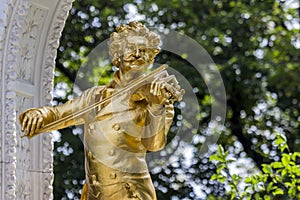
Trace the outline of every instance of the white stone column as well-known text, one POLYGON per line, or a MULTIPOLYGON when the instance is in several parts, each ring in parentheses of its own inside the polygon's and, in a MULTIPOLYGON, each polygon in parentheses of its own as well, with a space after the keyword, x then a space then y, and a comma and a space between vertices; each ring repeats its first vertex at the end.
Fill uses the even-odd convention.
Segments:
POLYGON ((52 97, 54 63, 61 33, 73 0, 0 0, 0 113, 0 200, 21 200, 25 199, 32 200, 53 199, 52 189, 53 175, 52 166, 53 162, 52 154, 53 146, 51 134, 44 134, 36 137, 31 140, 19 138, 22 133, 16 117, 27 108, 50 104, 52 97))

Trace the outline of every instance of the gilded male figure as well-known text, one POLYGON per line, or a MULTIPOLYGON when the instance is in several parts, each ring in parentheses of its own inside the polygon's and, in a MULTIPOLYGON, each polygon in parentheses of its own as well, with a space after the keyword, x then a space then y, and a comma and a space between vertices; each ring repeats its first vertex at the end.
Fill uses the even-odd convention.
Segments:
POLYGON ((133 199, 148 200, 156 200, 156 194, 145 161, 146 151, 159 151, 166 145, 166 137, 172 122, 174 114, 173 103, 180 100, 180 95, 173 95, 183 93, 176 80, 171 87, 164 78, 156 77, 148 84, 142 84, 133 91, 121 92, 138 77, 143 76, 148 68, 154 63, 154 58, 159 52, 160 37, 138 22, 130 22, 129 25, 121 25, 111 34, 109 51, 113 63, 118 69, 115 73, 112 81, 107 85, 93 87, 83 92, 81 96, 64 104, 54 107, 31 108, 22 113, 19 117, 20 122, 25 135, 30 138, 46 125, 87 107, 92 104, 104 100, 119 91, 120 95, 88 112, 65 124, 62 128, 81 123, 85 125, 84 141, 85 155, 85 166, 86 180, 82 192, 81 200, 94 200, 98 199, 111 200, 133 199), (173 92, 169 91, 172 87, 173 92))

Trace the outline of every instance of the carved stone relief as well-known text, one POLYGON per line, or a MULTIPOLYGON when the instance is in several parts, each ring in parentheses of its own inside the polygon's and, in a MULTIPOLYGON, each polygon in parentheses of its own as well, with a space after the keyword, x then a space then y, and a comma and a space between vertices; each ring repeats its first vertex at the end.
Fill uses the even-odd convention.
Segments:
POLYGON ((17 60, 18 72, 18 79, 28 81, 34 84, 34 67, 36 67, 35 62, 38 48, 39 36, 40 32, 41 34, 41 29, 44 23, 45 19, 48 10, 40 7, 34 4, 30 4, 29 8, 27 12, 27 16, 24 20, 22 26, 21 40, 19 46, 20 52, 19 56, 17 60))
MULTIPOLYGON (((21 139, 21 137, 16 137, 17 142, 16 149, 17 153, 16 154, 16 178, 17 176, 16 183, 16 199, 21 199, 28 200, 32 199, 31 192, 31 187, 30 183, 32 182, 30 174, 31 169, 31 154, 30 141, 26 139, 21 139)), ((16 104, 17 108, 16 111, 17 117, 20 113, 18 112, 33 107, 34 100, 33 102, 33 97, 28 97, 17 93, 16 98, 16 104)), ((21 133, 21 128, 19 124, 17 122, 16 128, 18 135, 21 133)))
POLYGON ((16 123, 18 114, 25 109, 31 107, 35 107, 39 105, 50 105, 52 97, 54 63, 61 33, 69 10, 72 4, 73 0, 0 0, 0 92, 1 96, 0 101, 0 190, 0 199, 8 199, 12 200, 31 199, 35 200, 46 199, 53 199, 52 189, 53 175, 52 165, 53 161, 52 155, 53 145, 50 134, 45 134, 36 140, 20 139, 20 126, 16 123), (37 187, 32 187, 29 183, 39 183, 37 187), (24 83, 23 89, 17 88, 17 85, 22 87, 24 83), (42 48, 42 52, 38 50, 42 48))
MULTIPOLYGON (((16 148, 17 144, 16 137, 16 129, 15 125, 16 119, 16 104, 15 100, 16 94, 14 90, 16 78, 17 78, 16 67, 17 61, 17 55, 20 49, 19 44, 20 35, 22 28, 23 19, 25 18, 28 4, 28 1, 15 1, 12 10, 11 16, 8 17, 9 20, 7 25, 8 29, 5 45, 3 49, 5 57, 3 57, 4 61, 3 60, 4 66, 2 66, 2 74, 4 73, 3 85, 2 87, 4 96, 2 97, 4 108, 4 115, 2 119, 4 124, 3 131, 2 135, 6 135, 5 136, 2 141, 4 144, 3 157, 5 158, 5 162, 3 170, 4 174, 1 174, 4 178, 3 190, 4 194, 2 194, 3 199, 16 199, 16 179, 17 181, 16 172, 16 148)), ((12 6, 11 4, 8 5, 12 6)))
MULTIPOLYGON (((55 21, 50 28, 50 34, 47 39, 48 43, 45 53, 46 57, 43 63, 43 74, 41 82, 40 93, 43 98, 41 101, 42 105, 51 105, 52 97, 54 66, 57 51, 58 46, 59 48, 59 40, 61 36, 61 33, 66 21, 68 12, 71 8, 72 4, 74 0, 64 0, 59 2, 57 8, 60 8, 56 12, 54 17, 55 21), (52 73, 52 77, 48 76, 52 73)), ((53 148, 52 137, 50 134, 44 134, 42 139, 43 151, 43 169, 48 171, 52 171, 53 155, 53 148)), ((52 187, 53 177, 53 173, 43 173, 43 183, 45 186, 48 185, 48 188, 44 188, 43 193, 43 199, 53 199, 52 187)))
MULTIPOLYGON (((11 13, 12 8, 9 5, 9 1, 7 0, 5 1, 1 1, 0 12, 0 63, 4 62, 3 61, 4 51, 3 51, 5 44, 5 38, 7 31, 6 21, 7 21, 12 12, 11 13)), ((6 187, 5 176, 5 170, 6 160, 4 159, 5 147, 4 136, 2 132, 1 131, 0 138, 0 143, 1 141, 0 148, 0 199, 4 199, 4 191, 6 187)), ((4 70, 2 66, 0 64, 0 96, 1 94, 0 103, 0 118, 1 120, 2 118, 0 126, 2 130, 4 127, 4 108, 5 98, 4 82, 3 78, 4 70)))

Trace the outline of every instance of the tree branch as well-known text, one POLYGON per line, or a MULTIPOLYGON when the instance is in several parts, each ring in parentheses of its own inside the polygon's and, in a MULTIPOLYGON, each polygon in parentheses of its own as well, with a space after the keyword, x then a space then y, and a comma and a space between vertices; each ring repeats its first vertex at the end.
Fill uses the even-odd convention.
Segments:
POLYGON ((257 167, 261 170, 262 170, 262 164, 265 163, 264 160, 265 158, 260 154, 253 149, 253 145, 250 139, 243 134, 242 122, 240 120, 240 112, 238 109, 234 109, 236 108, 235 104, 236 105, 233 100, 229 100, 228 103, 228 105, 232 108, 233 114, 231 119, 230 120, 231 125, 230 127, 233 135, 235 135, 238 139, 238 140, 242 145, 244 150, 251 159, 255 162, 257 167))

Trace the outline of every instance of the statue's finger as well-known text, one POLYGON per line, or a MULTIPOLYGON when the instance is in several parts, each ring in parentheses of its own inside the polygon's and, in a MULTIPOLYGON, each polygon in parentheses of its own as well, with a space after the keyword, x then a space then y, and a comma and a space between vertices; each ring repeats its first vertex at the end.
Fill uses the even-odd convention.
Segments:
POLYGON ((163 94, 162 90, 164 90, 165 86, 165 82, 161 82, 159 88, 159 95, 162 95, 163 94))
POLYGON ((150 89, 150 93, 154 94, 155 90, 155 86, 158 79, 159 78, 155 78, 151 83, 150 89))
POLYGON ((40 129, 42 125, 43 121, 43 118, 41 117, 39 117, 37 121, 36 130, 40 129))
POLYGON ((162 81, 158 81, 157 83, 156 90, 156 96, 160 96, 161 95, 161 91, 162 81))
POLYGON ((30 133, 30 130, 26 129, 25 130, 25 134, 23 136, 29 137, 30 133))
MULTIPOLYGON (((168 94, 170 94, 170 93, 172 90, 172 86, 169 84, 165 84, 165 89, 168 94)), ((170 96, 169 95, 169 97, 170 97, 170 96)))
POLYGON ((32 124, 31 127, 31 128, 30 132, 33 133, 34 133, 37 125, 37 117, 34 117, 31 124, 32 124))
POLYGON ((28 118, 26 114, 22 121, 22 126, 21 130, 24 131, 28 120, 28 118))
POLYGON ((150 92, 152 95, 154 86, 154 81, 152 81, 150 87, 150 92))
POLYGON ((159 83, 155 83, 154 88, 154 92, 152 93, 156 96, 157 96, 158 84, 159 83))
POLYGON ((156 96, 159 96, 160 94, 161 83, 159 81, 157 84, 156 92, 156 96))
POLYGON ((31 131, 32 121, 33 120, 32 117, 28 117, 27 123, 26 126, 26 131, 28 131, 28 133, 31 131))

